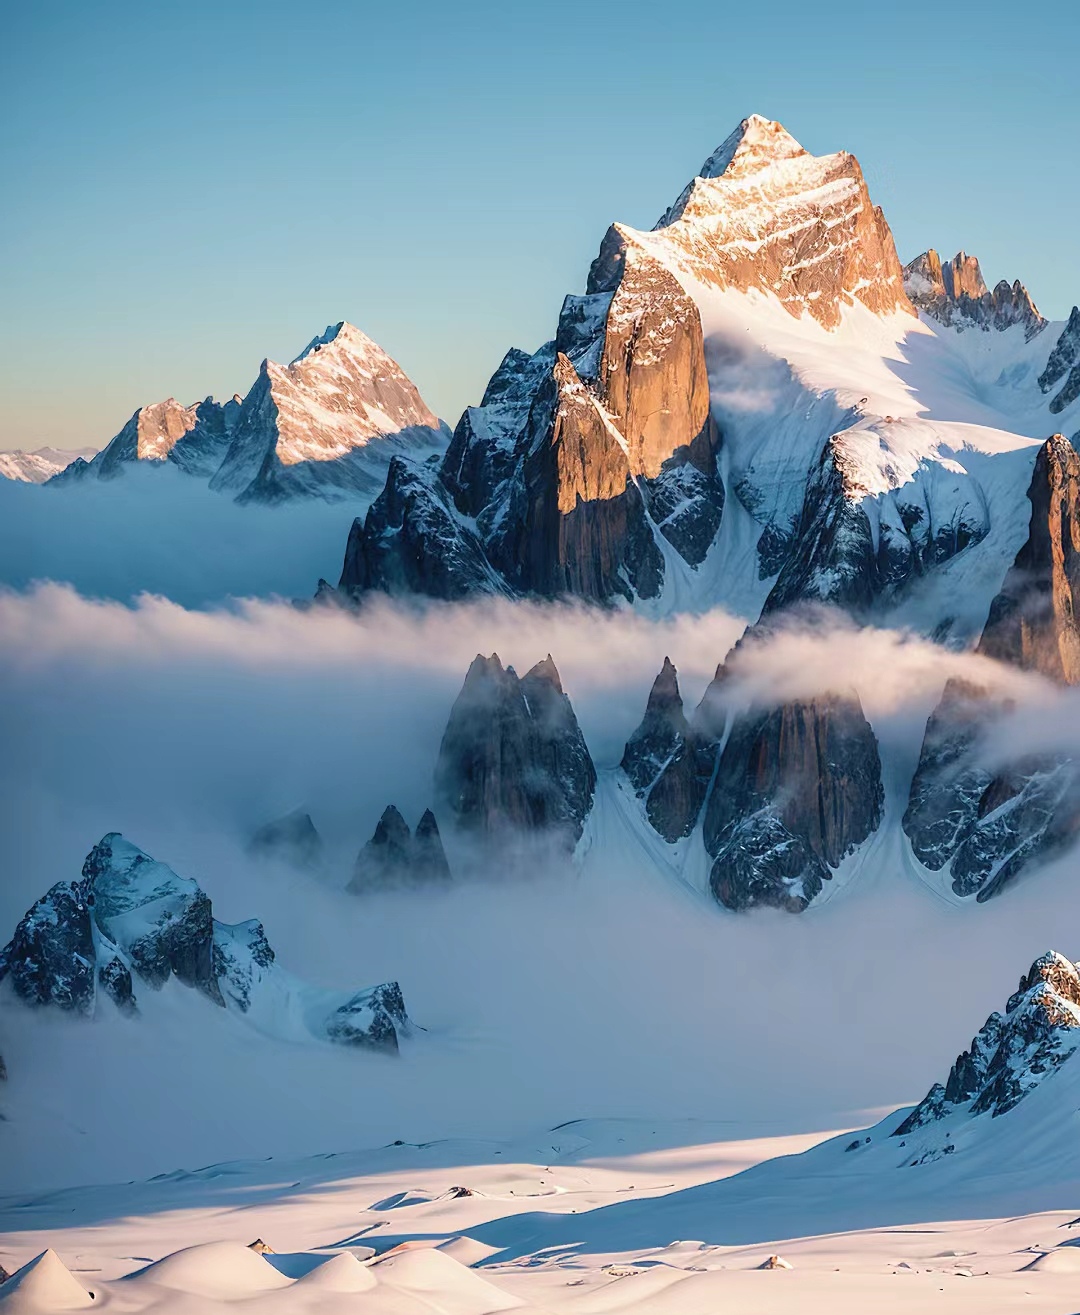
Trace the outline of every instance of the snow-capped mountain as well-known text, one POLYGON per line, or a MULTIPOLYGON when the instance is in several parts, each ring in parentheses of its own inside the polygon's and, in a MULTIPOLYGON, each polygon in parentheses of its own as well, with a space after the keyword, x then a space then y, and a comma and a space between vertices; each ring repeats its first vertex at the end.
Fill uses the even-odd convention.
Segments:
POLYGON ((234 1010, 266 1034, 290 1041, 305 1036, 351 1046, 394 1051, 410 1026, 398 983, 392 982, 350 993, 321 990, 302 984, 279 965, 260 922, 254 919, 231 925, 215 920, 210 899, 194 880, 181 877, 115 832, 104 837, 87 856, 80 881, 56 883, 22 918, 0 956, 0 982, 8 979, 18 1000, 89 1017, 108 1003, 129 1016, 138 1012, 138 989, 160 990, 172 976, 220 1008, 234 1010))
POLYGON ((273 501, 300 494, 336 497, 344 490, 373 491, 382 482, 388 458, 401 451, 423 456, 442 450, 449 433, 425 405, 415 387, 401 369, 379 346, 350 324, 343 322, 328 327, 287 366, 264 360, 258 378, 243 401, 229 449, 210 483, 212 488, 235 493, 239 500, 273 501))
POLYGON ((1021 497, 1039 441, 1080 426, 1080 409, 1068 383, 1077 353, 1075 327, 1047 324, 1020 283, 986 290, 977 261, 962 254, 944 265, 932 251, 902 270, 886 221, 871 200, 857 162, 847 153, 813 158, 780 126, 754 115, 726 140, 649 233, 613 224, 591 269, 585 295, 566 298, 554 339, 535 353, 508 352, 479 406, 465 411, 439 471, 394 468, 383 493, 351 535, 338 593, 351 600, 370 590, 455 597, 482 591, 629 601, 653 613, 725 605, 748 618, 809 598, 906 618, 962 640, 974 634, 1026 527, 1021 497), (945 611, 943 598, 964 598, 959 613, 945 611))
POLYGON ((342 322, 325 329, 288 366, 265 360, 248 395, 220 403, 211 397, 187 407, 172 398, 139 409, 110 443, 90 461, 78 460, 61 473, 64 484, 87 478, 112 479, 135 463, 169 463, 241 501, 275 502, 309 495, 333 501, 345 497, 368 497, 382 484, 389 459, 398 452, 423 457, 444 450, 450 431, 432 414, 405 373, 380 347, 350 324, 342 322))
POLYGON ((77 459, 87 459, 93 456, 98 449, 87 447, 69 450, 49 447, 42 447, 32 451, 16 450, 0 452, 0 477, 14 481, 41 484, 58 474, 77 459))
MULTIPOLYGON (((977 260, 962 252, 946 263, 930 250, 902 269, 886 222, 851 155, 810 156, 780 125, 751 116, 721 145, 651 232, 614 224, 603 240, 584 294, 566 297, 554 339, 532 355, 510 350, 478 406, 467 409, 439 468, 396 459, 365 518, 354 521, 337 590, 321 581, 318 598, 354 604, 373 592, 454 599, 490 593, 628 604, 655 616, 723 606, 752 624, 746 642, 774 634, 800 607, 838 607, 859 620, 912 629, 954 648, 975 645, 992 658, 1072 685, 1079 675, 1072 560, 1080 535, 1075 452, 1066 438, 1080 423, 1080 310, 1064 325, 1047 323, 1020 281, 987 288, 977 260)), ((686 718, 673 670, 664 675, 622 765, 649 826, 676 850, 691 835, 705 848, 714 898, 734 909, 766 903, 801 911, 883 822, 881 754, 856 692, 844 687, 784 706, 740 706, 725 698, 723 666, 698 710, 686 718)), ((966 718, 958 739, 948 724, 949 695, 930 727, 905 824, 920 861, 951 880, 953 893, 987 898, 1033 858, 1055 852, 1080 829, 1072 765, 1058 760, 1019 763, 1007 774, 982 767, 966 718)))

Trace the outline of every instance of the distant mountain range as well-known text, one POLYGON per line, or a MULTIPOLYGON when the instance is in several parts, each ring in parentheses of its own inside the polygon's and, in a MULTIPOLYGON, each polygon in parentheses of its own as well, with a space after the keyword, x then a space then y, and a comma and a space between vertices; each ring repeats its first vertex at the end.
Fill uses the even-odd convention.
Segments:
POLYGON ((388 460, 396 453, 422 457, 444 450, 450 432, 426 407, 412 382, 385 352, 353 326, 343 322, 326 328, 288 366, 265 360, 247 397, 237 395, 222 404, 211 397, 186 407, 172 398, 140 408, 120 431, 92 460, 76 460, 56 477, 62 483, 115 478, 134 465, 169 464, 242 502, 272 503, 309 495, 332 500, 373 494, 381 486, 388 460))
POLYGON ((68 450, 45 446, 31 451, 19 450, 0 452, 0 478, 29 483, 42 484, 61 472, 76 459, 89 460, 98 450, 92 446, 68 450))

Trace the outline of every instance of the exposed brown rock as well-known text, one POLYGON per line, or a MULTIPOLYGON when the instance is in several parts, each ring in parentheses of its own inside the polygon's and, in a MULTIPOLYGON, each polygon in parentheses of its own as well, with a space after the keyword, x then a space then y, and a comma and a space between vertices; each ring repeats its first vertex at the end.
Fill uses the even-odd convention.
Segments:
POLYGON ((709 390, 700 317, 696 305, 672 276, 657 261, 636 246, 628 249, 607 317, 598 382, 600 394, 607 411, 625 438, 631 474, 655 478, 676 449, 689 445, 710 423, 709 390))
POLYGON ((528 500, 520 558, 520 581, 527 590, 549 596, 569 594, 602 602, 616 596, 656 596, 662 577, 662 558, 649 530, 642 496, 633 480, 622 437, 598 399, 585 387, 568 357, 560 353, 552 373, 555 396, 549 432, 526 461, 524 477, 528 500))
POLYGON ((1080 636, 1077 625, 1077 604, 1080 597, 1080 456, 1061 434, 1050 437, 1038 453, 1028 494, 1032 508, 1029 534, 993 603, 979 647, 980 653, 1068 684, 1080 684, 1080 636))

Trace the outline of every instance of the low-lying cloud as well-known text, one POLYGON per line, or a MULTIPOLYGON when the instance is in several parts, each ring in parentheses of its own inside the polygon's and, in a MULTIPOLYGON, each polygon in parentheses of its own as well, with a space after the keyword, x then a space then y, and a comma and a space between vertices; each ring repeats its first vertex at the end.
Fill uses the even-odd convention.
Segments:
MULTIPOLYGON (((2 1011, 12 1116, 39 1108, 20 1153, 24 1179, 135 1174, 241 1154, 270 1154, 457 1133, 505 1135, 592 1114, 810 1121, 835 1111, 918 1098, 1043 948, 1080 953, 1060 915, 1071 859, 1026 876, 999 901, 957 908, 930 897, 909 864, 894 821, 928 713, 948 676, 999 677, 987 663, 898 634, 861 628, 824 616, 741 651, 732 668, 745 696, 787 698, 855 684, 889 754, 903 741, 888 839, 853 886, 808 915, 731 915, 681 889, 633 827, 607 814, 584 866, 459 884, 447 894, 413 892, 360 900, 339 889, 386 803, 396 803, 412 825, 431 800, 433 767, 448 713, 474 653, 496 651, 520 672, 552 653, 600 769, 615 767, 665 654, 673 659, 692 707, 743 628, 721 612, 654 623, 634 613, 494 601, 409 608, 378 601, 357 615, 254 601, 201 613, 152 596, 126 607, 50 585, 0 596, 0 797, 5 803, 0 939, 49 884, 74 877, 93 842, 115 829, 205 887, 223 921, 261 916, 284 965, 301 977, 340 989, 398 976, 416 1020, 432 1030, 396 1065, 327 1049, 284 1057, 178 988, 146 997, 141 1020, 102 1018, 92 1028, 2 1011), (243 847, 254 826, 302 803, 330 844, 329 872, 319 877, 252 862, 243 847)), ((1054 717, 1074 728, 1072 696, 1006 673, 1019 750, 1028 724, 1040 743, 1054 717)))

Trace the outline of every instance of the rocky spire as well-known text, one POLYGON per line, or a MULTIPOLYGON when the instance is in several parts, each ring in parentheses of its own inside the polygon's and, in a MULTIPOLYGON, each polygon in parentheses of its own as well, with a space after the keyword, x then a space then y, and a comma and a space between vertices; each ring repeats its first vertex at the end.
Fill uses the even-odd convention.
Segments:
POLYGON ((398 809, 391 804, 384 811, 373 835, 360 852, 348 889, 353 893, 359 894, 403 888, 414 888, 449 882, 451 875, 435 817, 431 810, 426 810, 413 835, 398 809))
POLYGON ((987 288, 977 259, 960 250, 951 261, 942 262, 937 252, 931 248, 905 266, 903 272, 905 290, 913 304, 940 323, 962 330, 973 327, 986 331, 1007 329, 1016 324, 1023 324, 1028 342, 1037 335, 1046 324, 1026 288, 1017 280, 1011 285, 1005 280, 999 281, 992 291, 987 288))
POLYGON ((626 744, 621 763, 622 768, 638 796, 643 796, 655 782, 660 772, 685 744, 688 726, 679 689, 676 668, 666 656, 663 665, 651 688, 644 717, 626 744))
POLYGON ((440 747, 435 787, 460 828, 482 837, 511 838, 515 835, 546 835, 572 846, 580 837, 595 789, 595 770, 569 700, 550 655, 519 680, 512 667, 504 668, 497 655, 475 657, 453 709, 440 747))
POLYGON ((1028 492, 1031 509, 1029 534, 992 605, 978 650, 983 654, 1024 669, 1034 670, 1064 684, 1080 684, 1080 632, 1077 614, 1080 603, 1080 459, 1071 444, 1060 434, 1052 436, 1038 451, 1028 492))

